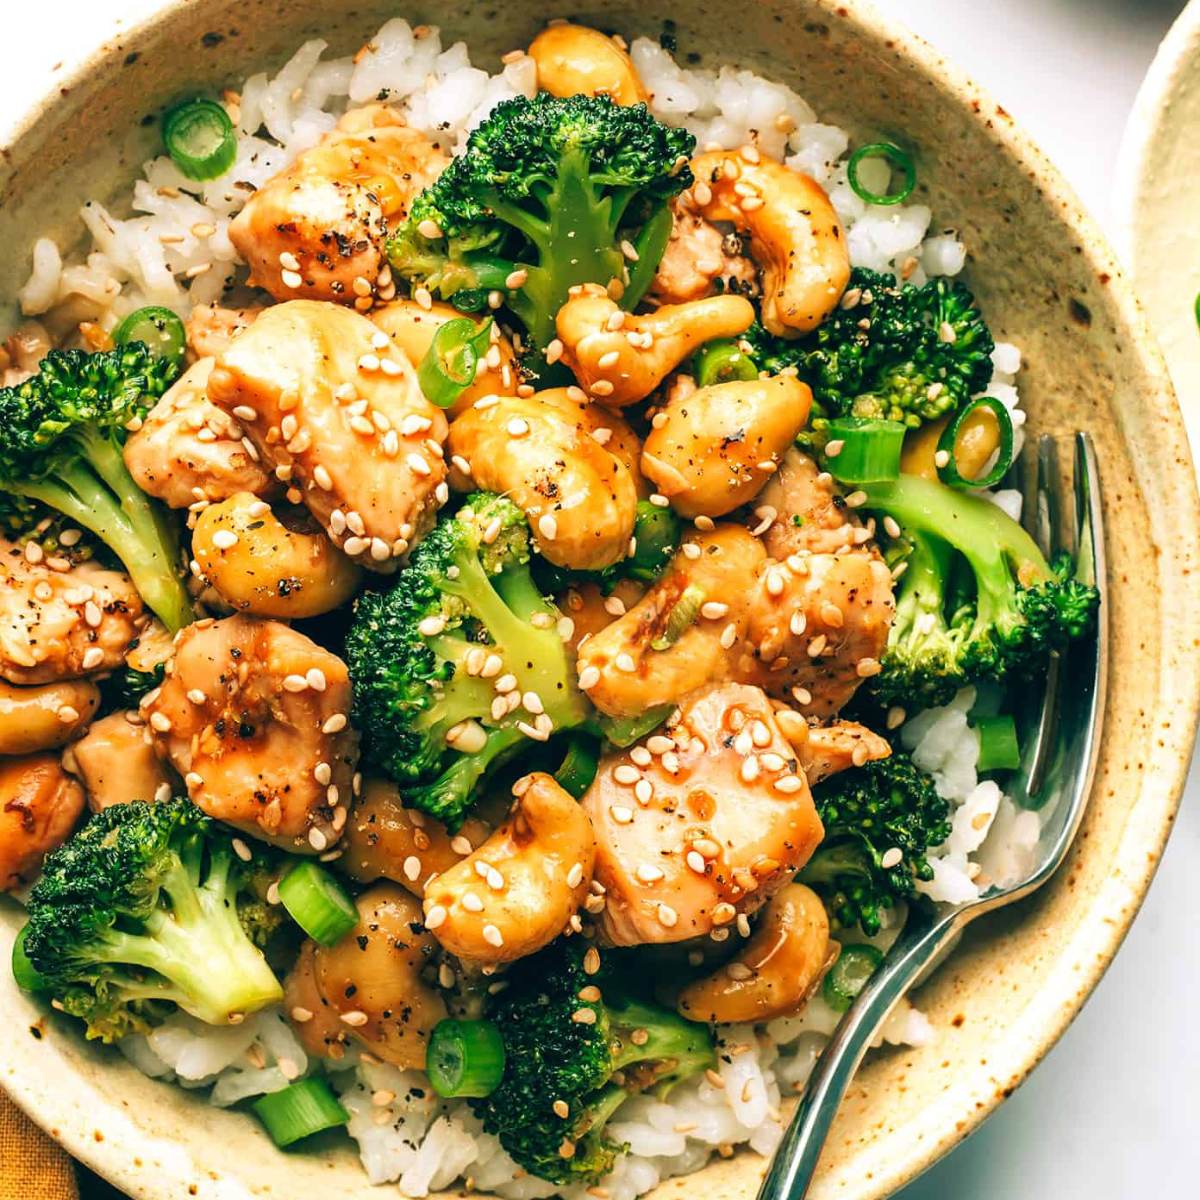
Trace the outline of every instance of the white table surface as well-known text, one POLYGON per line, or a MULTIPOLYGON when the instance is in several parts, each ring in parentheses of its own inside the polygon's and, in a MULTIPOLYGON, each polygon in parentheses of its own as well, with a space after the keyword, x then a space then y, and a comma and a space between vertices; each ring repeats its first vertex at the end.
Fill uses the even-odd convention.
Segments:
MULTIPOLYGON (((1200 1032, 1192 1012, 1200 989, 1200 950, 1186 917, 1197 911, 1193 873, 1200 862, 1200 776, 1194 763, 1182 813, 1150 896, 1119 957, 1081 1016, 1025 1086, 969 1141, 902 1194, 902 1200, 1140 1200, 1183 1200, 1200 1194, 1200 1138, 1195 1127, 1200 1111, 1200 1032)), ((876 0, 936 45, 989 89, 1041 144, 1101 222, 1111 227, 1110 188, 1121 133, 1140 80, 1183 0, 876 0)), ((51 85, 57 65, 155 5, 158 0, 3 0, 5 55, 0 80, 0 114, 51 85)))

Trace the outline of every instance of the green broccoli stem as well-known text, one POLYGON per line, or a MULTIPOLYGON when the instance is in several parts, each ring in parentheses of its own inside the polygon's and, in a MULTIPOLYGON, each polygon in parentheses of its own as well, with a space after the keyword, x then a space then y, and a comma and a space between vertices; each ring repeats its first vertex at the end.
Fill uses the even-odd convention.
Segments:
POLYGON ((944 608, 946 599, 945 578, 949 568, 950 550, 946 543, 916 530, 907 529, 905 535, 911 543, 911 552, 905 560, 906 566, 900 580, 896 603, 896 611, 889 640, 892 644, 913 630, 920 632, 919 627, 927 616, 932 617, 939 626, 944 624, 944 608))
POLYGON ((674 218, 670 208, 664 203, 657 207, 640 231, 634 245, 638 258, 629 271, 629 280, 621 300, 621 306, 631 312, 641 300, 652 283, 670 239, 674 218))
POLYGON ((178 545, 174 530, 153 502, 137 486, 126 468, 119 448, 99 431, 78 437, 85 461, 73 462, 59 471, 55 479, 7 485, 9 490, 41 502, 63 513, 104 542, 126 567, 138 593, 171 633, 176 632, 194 619, 194 610, 178 569, 178 545))
POLYGON ((459 577, 441 581, 445 592, 461 597, 485 628, 525 691, 536 691, 556 727, 569 727, 583 722, 588 708, 579 691, 555 626, 539 630, 530 623, 533 616, 543 613, 557 621, 560 614, 540 593, 527 567, 511 567, 490 578, 474 555, 456 557, 459 577))
POLYGON ((605 1002, 609 1012, 611 1034, 621 1043, 614 1055, 613 1070, 618 1071, 638 1063, 658 1063, 661 1067, 654 1081, 661 1097, 674 1084, 716 1063, 715 1050, 707 1026, 689 1021, 657 1006, 625 997, 608 997, 605 1002), (631 1035, 636 1031, 646 1034, 645 1040, 632 1041, 631 1035))
POLYGON ((132 934, 110 929, 94 952, 98 961, 134 965, 154 972, 167 983, 161 991, 150 991, 151 998, 170 1000, 208 1025, 236 1024, 245 1015, 282 1000, 282 988, 260 952, 247 937, 239 919, 235 891, 230 882, 232 851, 217 847, 211 852, 206 880, 199 885, 184 858, 178 859, 162 878, 162 889, 171 904, 169 913, 158 907, 144 920, 144 933, 132 934), (223 965, 220 973, 212 970, 215 963, 223 965))
POLYGON ((631 189, 600 195, 591 175, 591 162, 586 152, 578 148, 562 154, 554 181, 538 198, 549 218, 542 220, 493 191, 486 202, 498 218, 514 226, 530 240, 537 252, 538 263, 523 264, 528 276, 522 287, 509 293, 509 305, 524 324, 535 346, 544 347, 555 337, 555 318, 573 286, 593 282, 605 287, 612 278, 624 280, 625 259, 616 243, 616 231, 625 208, 634 193, 631 189))

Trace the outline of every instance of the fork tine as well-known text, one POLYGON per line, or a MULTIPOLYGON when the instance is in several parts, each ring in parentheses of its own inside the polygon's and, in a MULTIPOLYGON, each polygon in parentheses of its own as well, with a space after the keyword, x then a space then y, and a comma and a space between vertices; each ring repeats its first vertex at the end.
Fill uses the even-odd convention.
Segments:
MULTIPOLYGON (((1022 512, 1023 523, 1048 559, 1070 541, 1064 534, 1057 484, 1060 478, 1056 442, 1048 434, 1038 438, 1036 454, 1027 453, 1024 457, 1025 479, 1025 501, 1022 512)), ((1062 659, 1055 650, 1049 657, 1041 701, 1026 747, 1023 766, 1023 792, 1028 799, 1035 800, 1044 788, 1047 769, 1054 746, 1062 684, 1062 659)))

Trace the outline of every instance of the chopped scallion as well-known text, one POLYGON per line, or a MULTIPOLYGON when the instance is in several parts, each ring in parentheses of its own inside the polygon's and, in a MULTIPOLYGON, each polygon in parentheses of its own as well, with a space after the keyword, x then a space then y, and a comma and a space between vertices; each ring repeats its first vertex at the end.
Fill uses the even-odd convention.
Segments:
POLYGON ((350 1117, 326 1083, 318 1078, 310 1078, 293 1083, 279 1091, 266 1094, 254 1101, 251 1107, 277 1146, 283 1148, 321 1131, 346 1124, 350 1117))
POLYGON ((45 982, 40 972, 33 966, 26 953, 24 947, 28 926, 23 926, 18 933, 13 945, 11 966, 14 980, 21 989, 27 991, 41 991, 45 982))
POLYGON ((701 388, 732 381, 757 379, 758 369, 754 361, 740 349, 735 341, 722 339, 705 344, 693 358, 693 373, 697 386, 701 388))
POLYGON ((437 1023, 431 1036, 426 1056, 426 1070, 431 1084, 438 1095, 444 1098, 470 1097, 477 1098, 488 1096, 499 1084, 504 1074, 505 1056, 503 1041, 496 1025, 486 1020, 458 1020, 448 1019, 437 1023))
POLYGON ((883 419, 846 417, 830 421, 823 465, 838 481, 848 484, 858 484, 894 481, 899 476, 901 454, 906 428, 902 423, 883 419))
POLYGON ((900 147, 891 142, 875 142, 858 148, 851 156, 847 165, 848 182, 857 196, 868 204, 877 205, 899 205, 913 193, 916 181, 916 168, 911 155, 900 147), (899 190, 876 193, 867 188, 860 180, 859 171, 862 162, 872 159, 883 159, 903 175, 899 190))
POLYGON ((983 773, 999 770, 1014 770, 1020 766, 1020 749, 1014 719, 1009 714, 975 718, 974 724, 979 736, 979 754, 976 771, 983 773))
POLYGON ((237 158, 237 140, 232 122, 222 105, 213 100, 200 98, 185 102, 168 111, 163 120, 163 139, 168 153, 182 174, 191 180, 206 181, 218 178, 231 168, 237 158))
POLYGON ((939 439, 937 449, 938 475, 942 482, 953 486, 967 488, 989 488, 1000 482, 1012 465, 1014 448, 1014 427, 1008 410, 1000 400, 990 396, 979 396, 972 399, 958 411, 944 429, 939 439), (971 414, 984 408, 991 412, 997 422, 1000 442, 996 459, 992 467, 981 476, 967 479, 959 472, 956 456, 959 435, 971 414))
POLYGON ((678 598, 669 612, 662 632, 651 641, 651 648, 656 651, 664 651, 675 645, 683 635, 696 621, 706 597, 704 590, 696 585, 689 585, 678 598))
POLYGON ((835 1011, 842 1012, 847 1010, 883 961, 883 954, 876 948, 868 944, 853 944, 842 947, 837 960, 827 973, 822 984, 822 993, 825 1000, 835 1011))
POLYGON ((177 368, 182 366, 186 350, 186 335, 183 323, 175 312, 163 306, 147 306, 136 310, 125 317, 112 332, 112 341, 119 346, 134 342, 142 342, 151 354, 177 368))
POLYGON ((566 754, 554 777, 558 784, 575 799, 581 799, 595 778, 598 767, 598 748, 596 740, 587 734, 577 734, 571 736, 566 754))
POLYGON ((490 340, 491 318, 479 325, 468 317, 451 319, 440 326, 418 368, 418 382, 425 397, 438 407, 449 408, 474 381, 478 363, 487 350, 490 340))
POLYGON ((288 872, 279 883, 279 897, 286 910, 301 928, 320 945, 331 946, 353 929, 358 921, 358 913, 352 900, 336 879, 326 870, 314 862, 307 860, 299 863, 288 872))

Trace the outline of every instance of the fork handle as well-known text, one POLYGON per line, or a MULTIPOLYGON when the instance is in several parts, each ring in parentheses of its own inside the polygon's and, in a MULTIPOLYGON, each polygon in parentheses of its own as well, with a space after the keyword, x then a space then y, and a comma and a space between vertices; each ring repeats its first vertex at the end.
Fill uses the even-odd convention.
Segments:
POLYGON ((864 1055, 895 1005, 950 945, 965 924, 952 913, 931 922, 913 912, 908 925, 890 951, 883 965, 865 986, 843 1018, 820 1057, 790 1125, 784 1135, 758 1193, 757 1200, 801 1200, 806 1196, 828 1133, 842 1099, 864 1055))

